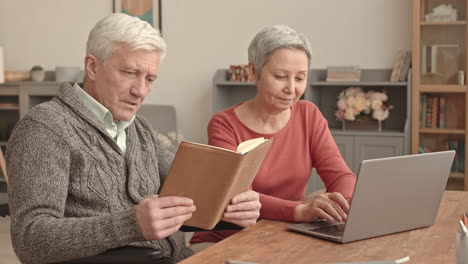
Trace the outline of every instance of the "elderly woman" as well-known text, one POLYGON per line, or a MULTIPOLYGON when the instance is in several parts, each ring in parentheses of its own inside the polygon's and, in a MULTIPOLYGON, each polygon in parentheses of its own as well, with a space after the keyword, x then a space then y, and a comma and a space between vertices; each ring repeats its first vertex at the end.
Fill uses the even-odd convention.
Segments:
MULTIPOLYGON (((274 138, 273 143, 252 185, 252 189, 259 193, 262 206, 260 218, 295 222, 308 222, 320 219, 342 221, 346 220, 349 207, 347 199, 352 197, 356 177, 347 166, 339 152, 328 127, 326 120, 315 105, 309 101, 299 100, 307 87, 307 79, 311 58, 311 50, 309 42, 303 35, 284 25, 276 25, 262 30, 255 36, 248 49, 249 69, 257 88, 257 92, 255 98, 227 109, 213 116, 208 126, 209 144, 234 150, 240 142, 257 137, 274 138), (305 189, 314 166, 326 186, 326 192, 309 199, 304 199, 305 189)), ((191 243, 219 241, 230 234, 229 232, 203 232, 194 234, 191 243)))

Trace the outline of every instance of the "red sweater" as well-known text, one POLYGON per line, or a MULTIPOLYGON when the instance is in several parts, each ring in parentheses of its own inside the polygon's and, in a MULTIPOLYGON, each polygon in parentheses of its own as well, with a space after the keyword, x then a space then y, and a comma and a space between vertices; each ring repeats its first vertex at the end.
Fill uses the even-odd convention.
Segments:
MULTIPOLYGON (((237 105, 220 112, 213 116, 208 126, 208 132, 209 144, 227 149, 236 150, 239 143, 246 140, 259 137, 274 138, 273 143, 267 155, 260 168, 252 185, 252 189, 260 194, 260 201, 262 206, 259 218, 294 222, 294 210, 297 205, 301 204, 304 197, 307 183, 314 167, 324 183, 328 192, 341 192, 345 198, 351 198, 355 183, 356 177, 349 169, 342 157, 331 134, 326 120, 315 105, 308 101, 299 100, 291 109, 290 119, 285 127, 275 134, 264 134, 253 131, 243 124, 234 112, 237 105)), ((191 243, 208 242, 217 242, 235 232, 229 231, 220 232, 196 232, 192 239, 191 243)))

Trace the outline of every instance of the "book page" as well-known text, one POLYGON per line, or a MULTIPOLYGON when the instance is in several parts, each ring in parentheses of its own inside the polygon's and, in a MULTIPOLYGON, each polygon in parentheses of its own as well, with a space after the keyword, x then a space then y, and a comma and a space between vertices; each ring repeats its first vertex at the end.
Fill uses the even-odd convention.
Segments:
POLYGON ((256 138, 248 140, 242 142, 238 145, 237 150, 240 154, 244 154, 255 148, 259 145, 266 141, 263 137, 259 137, 261 138, 256 138))

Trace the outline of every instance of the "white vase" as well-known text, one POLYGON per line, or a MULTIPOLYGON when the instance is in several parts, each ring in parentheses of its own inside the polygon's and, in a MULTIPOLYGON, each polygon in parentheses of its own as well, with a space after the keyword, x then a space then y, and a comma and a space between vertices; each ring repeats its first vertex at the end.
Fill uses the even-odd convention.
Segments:
POLYGON ((71 82, 82 81, 79 79, 83 77, 82 76, 80 67, 71 67, 61 66, 57 66, 56 69, 55 75, 57 83, 58 82, 64 82, 68 81, 71 82))
POLYGON ((39 82, 44 81, 45 77, 45 71, 43 70, 33 70, 33 72, 32 70, 30 74, 31 76, 31 80, 35 82, 39 82))

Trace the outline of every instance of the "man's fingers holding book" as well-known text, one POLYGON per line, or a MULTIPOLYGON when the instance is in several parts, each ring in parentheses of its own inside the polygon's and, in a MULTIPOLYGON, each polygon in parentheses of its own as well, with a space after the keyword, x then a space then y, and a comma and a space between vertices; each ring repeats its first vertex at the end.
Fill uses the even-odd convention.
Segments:
POLYGON ((158 197, 155 195, 143 200, 136 208, 136 213, 137 223, 144 238, 150 240, 161 239, 170 235, 179 229, 182 224, 192 216, 192 214, 196 209, 191 199, 180 197, 158 197))
POLYGON ((152 195, 147 198, 156 202, 154 205, 160 208, 170 207, 177 206, 189 206, 194 204, 193 200, 189 198, 176 196, 169 196, 161 197, 157 195, 152 195))

